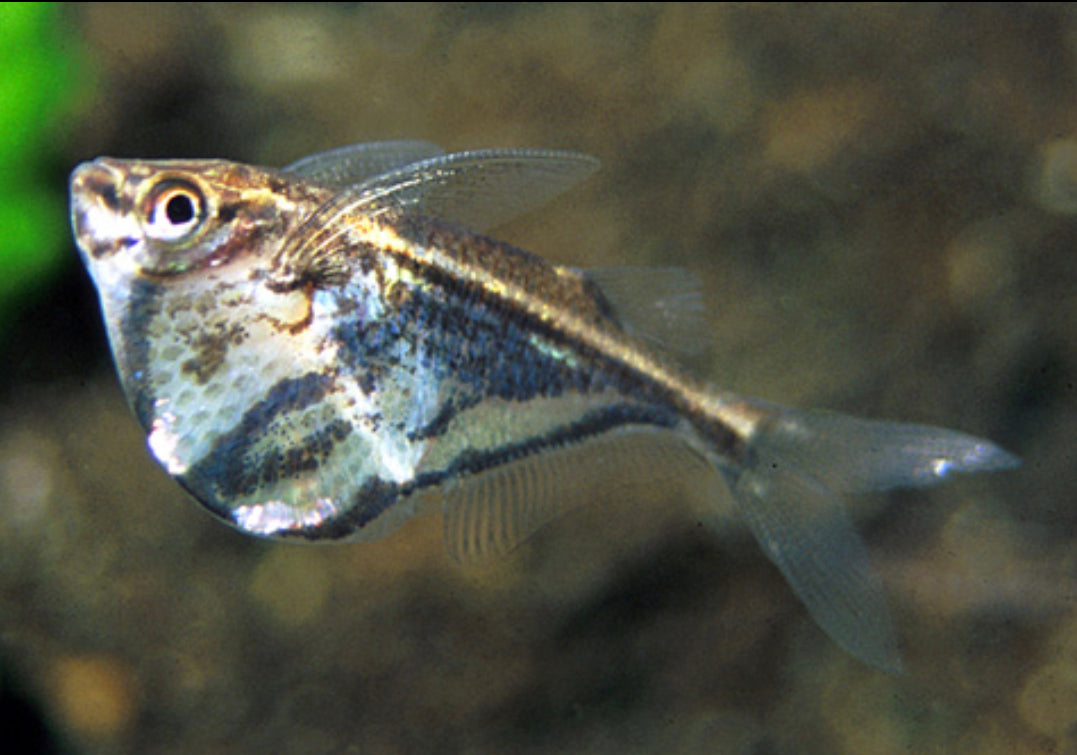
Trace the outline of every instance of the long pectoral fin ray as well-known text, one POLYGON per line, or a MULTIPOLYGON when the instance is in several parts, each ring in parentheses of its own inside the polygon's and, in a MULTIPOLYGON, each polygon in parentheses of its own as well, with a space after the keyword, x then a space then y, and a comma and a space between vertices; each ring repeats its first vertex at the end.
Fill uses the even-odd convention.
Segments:
POLYGON ((488 230, 546 202, 591 175, 600 166, 596 159, 585 154, 565 151, 521 149, 490 149, 448 154, 413 163, 376 177, 358 187, 360 194, 375 207, 385 207, 451 222, 473 230, 488 230))
POLYGON ((322 207, 305 225, 313 227, 332 226, 337 219, 356 212, 371 214, 388 211, 426 216, 480 231, 496 226, 542 204, 591 175, 598 167, 597 160, 581 153, 545 150, 498 149, 456 153, 428 158, 371 176, 366 180, 353 185, 322 207))
POLYGON ((441 148, 429 142, 414 140, 401 140, 356 144, 314 154, 301 159, 281 169, 282 172, 319 185, 342 189, 368 180, 406 165, 445 154, 441 148))
POLYGON ((470 564, 511 550, 548 523, 582 505, 625 498, 646 498, 698 474, 717 474, 708 461, 672 432, 647 428, 622 428, 579 442, 545 450, 462 478, 444 493, 446 547, 453 559, 470 564))
MULTIPOLYGON (((345 274, 341 259, 342 239, 356 216, 375 217, 389 212, 428 217, 476 231, 487 230, 542 204, 592 174, 600 165, 595 158, 576 152, 544 150, 496 149, 438 155, 377 173, 347 187, 308 216, 284 240, 273 264, 277 285, 323 280, 345 274)), ((331 183, 344 180, 336 176, 335 156, 313 156, 290 167, 309 174, 316 184, 318 176, 331 183)), ((363 156, 360 151, 355 170, 346 166, 349 156, 340 161, 343 173, 363 173, 363 156)))

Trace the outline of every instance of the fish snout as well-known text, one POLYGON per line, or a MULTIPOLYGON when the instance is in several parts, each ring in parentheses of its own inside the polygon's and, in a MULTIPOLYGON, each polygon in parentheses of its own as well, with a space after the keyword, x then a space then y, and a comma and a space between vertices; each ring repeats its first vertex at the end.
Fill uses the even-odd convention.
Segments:
POLYGON ((76 241, 82 252, 91 260, 100 260, 120 250, 134 245, 141 235, 141 228, 134 214, 134 200, 124 192, 125 174, 114 162, 106 158, 99 159, 81 164, 72 172, 69 183, 71 221, 76 241))

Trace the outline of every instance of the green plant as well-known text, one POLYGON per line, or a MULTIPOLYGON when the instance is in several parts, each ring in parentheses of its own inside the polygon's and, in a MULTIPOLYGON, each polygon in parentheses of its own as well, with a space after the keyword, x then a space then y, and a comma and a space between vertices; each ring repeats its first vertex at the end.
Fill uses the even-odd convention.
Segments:
POLYGON ((55 157, 55 143, 78 80, 74 45, 64 36, 60 8, 52 3, 0 3, 0 315, 5 323, 12 306, 32 292, 62 265, 68 234, 64 193, 49 174, 50 159, 55 157))

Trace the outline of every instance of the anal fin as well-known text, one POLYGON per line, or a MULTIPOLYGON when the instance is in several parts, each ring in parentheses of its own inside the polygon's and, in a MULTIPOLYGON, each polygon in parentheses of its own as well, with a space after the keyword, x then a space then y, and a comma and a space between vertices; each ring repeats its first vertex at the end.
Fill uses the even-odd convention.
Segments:
POLYGON ((699 473, 716 474, 712 465, 673 431, 644 427, 624 427, 578 442, 550 448, 457 480, 443 492, 445 541, 449 554, 460 562, 475 563, 511 550, 545 526, 573 509, 589 504, 627 497, 642 497, 699 473))

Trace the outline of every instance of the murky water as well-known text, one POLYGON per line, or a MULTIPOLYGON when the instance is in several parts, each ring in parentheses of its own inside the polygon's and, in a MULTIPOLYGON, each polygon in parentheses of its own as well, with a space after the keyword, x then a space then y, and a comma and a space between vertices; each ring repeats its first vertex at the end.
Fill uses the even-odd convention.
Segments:
POLYGON ((112 374, 91 293, 72 246, 68 276, 14 326, 0 419, 0 694, 32 706, 64 753, 413 752, 1028 753, 1077 751, 1077 501, 1074 455, 1077 349, 1077 24, 1061 6, 1002 12, 991 6, 552 6, 89 6, 70 13, 71 28, 92 54, 99 80, 69 138, 70 165, 92 156, 218 156, 279 166, 311 151, 357 141, 423 137, 452 149, 511 146, 574 148, 600 156, 606 168, 581 188, 498 234, 564 264, 680 264, 702 275, 711 305, 710 350, 691 366, 723 387, 775 401, 951 427, 992 438, 1026 459, 1021 471, 854 502, 892 598, 908 671, 899 677, 876 673, 846 656, 822 634, 748 536, 699 526, 708 511, 675 489, 663 501, 621 501, 568 516, 502 562, 466 571, 443 554, 439 520, 415 520, 386 542, 312 549, 255 542, 208 519, 151 461, 112 374))

